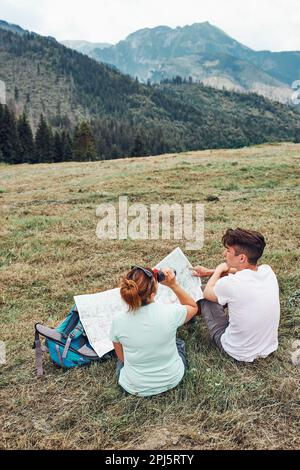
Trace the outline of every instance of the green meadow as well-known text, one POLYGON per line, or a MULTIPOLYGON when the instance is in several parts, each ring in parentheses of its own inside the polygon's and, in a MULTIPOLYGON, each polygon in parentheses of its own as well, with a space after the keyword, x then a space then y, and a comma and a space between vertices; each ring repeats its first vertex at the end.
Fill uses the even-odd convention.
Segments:
POLYGON ((6 345, 6 364, 0 366, 1 431, 0 444, 1 449, 300 449, 300 368, 291 363, 292 343, 300 339, 299 226, 299 178, 300 144, 285 143, 256 146, 235 150, 217 150, 95 162, 74 162, 51 164, 0 165, 1 237, 0 260, 0 277, 1 339, 6 345), (211 343, 201 317, 197 317, 195 324, 183 326, 177 334, 186 341, 190 368, 181 384, 164 394, 150 398, 140 398, 124 395, 117 385, 114 361, 66 371, 55 368, 45 353, 44 357, 45 377, 37 380, 35 372, 33 344, 35 322, 54 327, 65 317, 72 305, 74 295, 97 292, 117 286, 119 278, 133 264, 154 265, 178 245, 184 250, 192 263, 212 267, 223 261, 221 239, 225 229, 239 227, 260 230, 266 236, 267 246, 261 262, 270 264, 278 276, 281 293, 281 317, 278 351, 266 359, 250 364, 242 364, 221 356, 211 343), (205 236, 203 250, 187 251, 177 240, 99 240, 96 235, 98 205, 107 202, 118 205, 119 195, 128 196, 128 203, 202 203, 205 207, 205 236))

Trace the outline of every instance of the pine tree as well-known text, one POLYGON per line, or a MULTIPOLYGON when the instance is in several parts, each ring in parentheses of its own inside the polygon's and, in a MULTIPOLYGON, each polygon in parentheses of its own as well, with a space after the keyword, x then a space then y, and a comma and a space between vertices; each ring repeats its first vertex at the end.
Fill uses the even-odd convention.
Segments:
POLYGON ((63 131, 61 137, 63 153, 63 161, 72 161, 73 159, 73 143, 71 138, 69 134, 65 131, 63 131))
POLYGON ((294 144, 295 143, 300 143, 300 128, 299 128, 295 130, 294 144))
POLYGON ((14 94, 15 96, 15 100, 18 101, 19 99, 19 90, 16 86, 15 88, 14 94))
POLYGON ((32 131, 26 115, 24 112, 17 122, 17 127, 20 150, 20 159, 19 157, 21 163, 30 163, 34 162, 34 156, 35 158, 34 151, 34 143, 32 131))
POLYGON ((49 163, 53 161, 53 139, 52 132, 47 123, 43 115, 41 115, 36 134, 35 139, 35 163, 44 163, 48 162, 49 163))
POLYGON ((4 106, 3 106, 0 101, 0 162, 4 162, 4 156, 2 151, 3 145, 3 140, 4 136, 3 127, 4 109, 4 106))
POLYGON ((53 162, 62 162, 63 160, 63 152, 62 141, 60 133, 57 130, 54 135, 53 148, 53 162))
POLYGON ((75 160, 80 161, 89 161, 96 160, 97 157, 95 140, 92 131, 91 127, 88 122, 85 121, 80 124, 76 126, 73 142, 73 148, 75 160))
POLYGON ((1 158, 4 162, 13 164, 14 163, 20 163, 19 148, 19 144, 15 118, 13 114, 9 110, 7 106, 2 107, 1 104, 0 121, 0 144, 1 158))
POLYGON ((145 133, 140 129, 138 131, 134 141, 134 144, 131 153, 132 156, 138 157, 146 154, 150 152, 147 149, 147 145, 145 133))

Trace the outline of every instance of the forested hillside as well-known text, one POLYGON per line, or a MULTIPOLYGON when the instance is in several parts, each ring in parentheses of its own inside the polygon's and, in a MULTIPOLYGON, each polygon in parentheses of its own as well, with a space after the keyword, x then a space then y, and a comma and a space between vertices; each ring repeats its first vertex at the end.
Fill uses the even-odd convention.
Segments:
POLYGON ((244 146, 270 141, 299 141, 300 115, 295 109, 268 100, 255 94, 244 94, 215 89, 191 82, 187 83, 179 78, 161 85, 143 85, 112 68, 97 62, 84 55, 63 46, 53 39, 26 32, 21 34, 5 30, 0 28, 0 80, 5 81, 7 93, 7 107, 2 107, 0 125, 0 160, 13 163, 24 162, 107 159, 128 156, 149 155, 179 151, 222 147, 227 148, 244 146), (26 129, 26 149, 20 153, 24 131, 17 122, 21 118, 26 129))

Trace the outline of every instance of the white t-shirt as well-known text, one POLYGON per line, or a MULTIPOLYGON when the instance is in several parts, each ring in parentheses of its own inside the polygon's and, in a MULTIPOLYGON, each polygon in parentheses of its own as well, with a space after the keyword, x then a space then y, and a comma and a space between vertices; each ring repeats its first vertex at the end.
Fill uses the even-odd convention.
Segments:
POLYGON ((276 276, 270 266, 266 265, 262 265, 258 267, 258 271, 254 271, 247 269, 240 271, 235 274, 231 274, 218 280, 215 286, 215 293, 218 299, 219 304, 224 305, 228 304, 229 321, 229 325, 221 338, 221 342, 224 349, 227 353, 238 361, 253 362, 256 358, 268 356, 278 348, 278 330, 280 315, 279 290, 278 284, 276 276))

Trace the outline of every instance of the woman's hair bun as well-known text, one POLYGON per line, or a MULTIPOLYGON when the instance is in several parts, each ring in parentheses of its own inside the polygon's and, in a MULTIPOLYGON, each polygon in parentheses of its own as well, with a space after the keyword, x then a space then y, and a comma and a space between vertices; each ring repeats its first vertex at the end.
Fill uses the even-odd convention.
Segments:
POLYGON ((126 278, 122 280, 122 283, 121 288, 127 288, 129 290, 136 290, 138 293, 138 288, 137 284, 134 280, 126 279, 126 278))
POLYGON ((121 296, 123 299, 128 305, 130 309, 130 310, 134 310, 138 309, 141 305, 142 301, 140 295, 139 296, 139 291, 137 283, 133 280, 123 277, 121 280, 120 288, 120 292, 121 296))
POLYGON ((124 275, 120 281, 120 292, 122 299, 126 302, 129 307, 129 310, 133 311, 139 309, 142 305, 146 305, 151 294, 156 292, 157 289, 156 284, 154 277, 150 278, 144 274, 143 270, 135 270, 133 269, 126 274, 128 275, 124 275))

